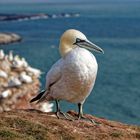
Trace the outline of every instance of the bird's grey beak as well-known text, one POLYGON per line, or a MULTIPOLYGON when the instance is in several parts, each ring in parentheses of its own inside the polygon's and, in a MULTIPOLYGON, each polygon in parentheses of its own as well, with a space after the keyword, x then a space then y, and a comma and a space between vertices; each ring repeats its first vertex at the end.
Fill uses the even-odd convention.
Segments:
POLYGON ((101 53, 105 54, 104 53, 104 51, 99 47, 93 43, 88 40, 82 40, 75 43, 75 44, 79 46, 80 47, 81 47, 91 50, 101 53))

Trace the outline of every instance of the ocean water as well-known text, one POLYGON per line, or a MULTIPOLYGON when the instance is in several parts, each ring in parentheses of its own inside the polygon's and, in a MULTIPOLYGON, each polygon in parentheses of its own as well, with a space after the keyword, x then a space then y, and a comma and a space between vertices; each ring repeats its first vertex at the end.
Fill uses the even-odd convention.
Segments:
MULTIPOLYGON (((99 46, 105 51, 104 55, 95 53, 93 52, 97 59, 99 66, 98 74, 95 86, 90 96, 86 101, 84 105, 84 112, 97 116, 130 124, 135 124, 140 125, 140 1, 133 2, 103 2, 83 3, 69 4, 65 3, 49 4, 45 3, 27 4, 4 4, 0 3, 0 13, 45 13, 54 14, 66 12, 76 12, 80 13, 80 17, 68 18, 61 18, 42 20, 44 19, 36 20, 31 20, 19 22, 15 21, 0 22, 0 32, 14 32, 19 34, 23 37, 23 41, 20 43, 16 43, 0 47, 6 51, 13 50, 14 54, 18 54, 26 58, 29 63, 33 66, 40 69, 44 72, 41 77, 42 89, 45 85, 45 75, 53 63, 57 61, 60 57, 58 48, 59 44, 59 39, 61 35, 66 29, 73 28, 80 30, 93 42, 99 46)), ((61 105, 64 111, 72 109, 77 110, 77 106, 66 102, 62 102, 61 105)))

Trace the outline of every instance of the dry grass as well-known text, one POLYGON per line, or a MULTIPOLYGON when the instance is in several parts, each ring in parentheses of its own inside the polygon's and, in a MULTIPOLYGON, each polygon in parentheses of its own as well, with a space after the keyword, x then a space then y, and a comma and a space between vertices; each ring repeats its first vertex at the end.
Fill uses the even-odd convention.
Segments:
POLYGON ((54 114, 43 113, 36 111, 27 111, 19 110, 17 111, 9 112, 5 112, 1 114, 0 115, 0 140, 86 140, 118 140, 116 139, 125 140, 129 139, 136 140, 140 139, 140 128, 135 126, 131 126, 116 122, 109 121, 104 119, 100 119, 95 117, 90 116, 88 117, 92 117, 95 120, 101 124, 99 125, 95 125, 90 122, 80 121, 69 121, 65 120, 57 119, 54 114))

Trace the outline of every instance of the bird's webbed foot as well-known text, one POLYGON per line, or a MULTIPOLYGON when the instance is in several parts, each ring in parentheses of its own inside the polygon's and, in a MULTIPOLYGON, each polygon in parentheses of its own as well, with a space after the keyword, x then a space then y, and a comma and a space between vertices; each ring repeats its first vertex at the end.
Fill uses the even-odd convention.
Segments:
POLYGON ((58 119, 65 119, 71 121, 73 121, 72 117, 68 114, 67 113, 63 113, 60 108, 59 101, 58 100, 54 100, 56 101, 56 115, 58 119))
POLYGON ((56 112, 56 115, 58 119, 65 119, 71 121, 73 121, 72 117, 70 115, 59 110, 59 111, 56 112))
POLYGON ((82 110, 83 105, 84 104, 78 103, 78 107, 79 111, 77 120, 83 120, 88 121, 94 124, 98 125, 99 123, 94 121, 93 119, 88 118, 83 115, 83 111, 82 110))
POLYGON ((86 117, 82 115, 83 116, 78 116, 77 120, 84 120, 92 123, 96 125, 98 125, 98 123, 92 119, 86 117))

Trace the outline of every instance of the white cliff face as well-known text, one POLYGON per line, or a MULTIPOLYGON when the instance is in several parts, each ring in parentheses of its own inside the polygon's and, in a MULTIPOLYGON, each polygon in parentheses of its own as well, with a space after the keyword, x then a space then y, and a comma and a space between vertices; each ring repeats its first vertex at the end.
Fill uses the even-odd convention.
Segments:
POLYGON ((44 103, 39 104, 41 105, 30 105, 29 103, 30 99, 38 93, 40 84, 38 77, 39 78, 41 74, 41 71, 38 69, 31 67, 26 60, 26 59, 18 55, 14 55, 14 53, 15 52, 11 51, 7 54, 5 54, 3 50, 0 50, 0 103, 1 101, 0 108, 0 112, 7 111, 13 109, 23 109, 34 108, 38 109, 42 111, 48 112, 52 111, 52 108, 53 104, 51 104, 48 102, 44 104, 44 103))

